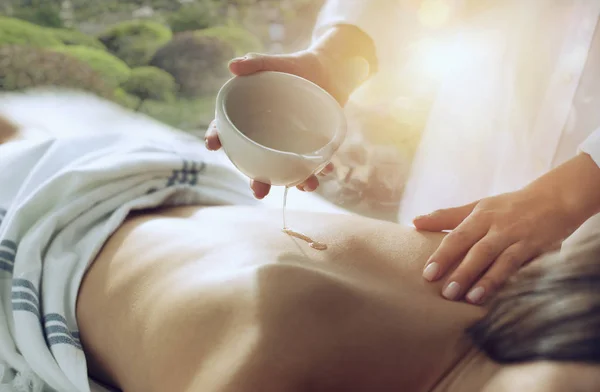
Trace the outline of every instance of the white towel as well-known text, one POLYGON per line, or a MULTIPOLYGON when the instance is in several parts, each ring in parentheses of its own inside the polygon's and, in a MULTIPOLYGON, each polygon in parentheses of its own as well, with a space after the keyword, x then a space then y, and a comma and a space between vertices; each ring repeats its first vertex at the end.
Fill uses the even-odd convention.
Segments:
POLYGON ((248 189, 246 179, 222 164, 196 140, 172 137, 143 139, 112 133, 108 134, 8 143, 0 147, 0 391, 36 392, 57 390, 61 392, 90 391, 85 358, 80 342, 75 312, 76 297, 84 273, 106 240, 119 226, 131 210, 164 205, 198 204, 207 205, 240 204, 256 204, 248 189))

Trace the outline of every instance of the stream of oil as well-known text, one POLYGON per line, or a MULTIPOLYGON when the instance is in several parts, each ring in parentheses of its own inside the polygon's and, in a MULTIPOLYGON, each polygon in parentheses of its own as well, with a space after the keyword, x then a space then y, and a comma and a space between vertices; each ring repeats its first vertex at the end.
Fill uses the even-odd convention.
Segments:
POLYGON ((289 187, 286 187, 284 193, 282 213, 283 221, 283 227, 282 231, 288 235, 299 239, 304 241, 308 243, 310 247, 316 250, 322 251, 327 249, 327 245, 323 243, 315 241, 311 238, 302 233, 295 231, 292 229, 288 228, 286 221, 286 212, 287 198, 289 187))

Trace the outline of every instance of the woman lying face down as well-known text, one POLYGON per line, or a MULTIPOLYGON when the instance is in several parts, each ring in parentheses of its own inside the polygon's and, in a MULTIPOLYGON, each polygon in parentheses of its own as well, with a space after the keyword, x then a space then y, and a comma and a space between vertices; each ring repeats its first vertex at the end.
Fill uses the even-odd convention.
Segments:
POLYGON ((280 211, 234 207, 190 207, 150 211, 131 217, 105 246, 86 276, 79 295, 78 320, 91 374, 126 391, 448 391, 594 391, 599 382, 596 364, 599 360, 600 244, 589 243, 572 253, 552 256, 532 262, 485 308, 445 301, 419 276, 422 267, 442 236, 418 233, 411 229, 360 217, 292 212, 288 218, 297 228, 329 244, 329 251, 318 252, 281 233, 280 211))
POLYGON ((235 206, 190 206, 143 210, 131 215, 101 248, 80 286, 77 302, 77 322, 91 377, 128 392, 145 391, 346 391, 547 391, 572 390, 593 391, 598 382, 595 365, 598 360, 598 310, 600 306, 600 246, 594 241, 530 263, 486 308, 445 301, 438 294, 443 282, 432 285, 421 280, 422 267, 443 238, 441 234, 420 233, 411 228, 355 216, 296 212, 288 214, 289 225, 328 245, 328 251, 319 252, 281 232, 281 211, 235 206))

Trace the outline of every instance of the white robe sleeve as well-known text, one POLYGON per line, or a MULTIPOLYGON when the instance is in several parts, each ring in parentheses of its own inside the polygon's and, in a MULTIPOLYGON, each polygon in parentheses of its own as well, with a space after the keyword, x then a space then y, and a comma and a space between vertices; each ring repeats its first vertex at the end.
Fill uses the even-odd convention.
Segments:
POLYGON ((584 152, 591 156, 595 163, 600 167, 600 128, 599 128, 594 132, 581 144, 579 148, 580 152, 584 152))
POLYGON ((389 61, 391 52, 390 43, 396 41, 401 35, 402 2, 398 0, 327 0, 321 11, 314 30, 313 38, 317 39, 332 26, 345 24, 357 27, 364 32, 374 41, 378 59, 380 63, 389 61))

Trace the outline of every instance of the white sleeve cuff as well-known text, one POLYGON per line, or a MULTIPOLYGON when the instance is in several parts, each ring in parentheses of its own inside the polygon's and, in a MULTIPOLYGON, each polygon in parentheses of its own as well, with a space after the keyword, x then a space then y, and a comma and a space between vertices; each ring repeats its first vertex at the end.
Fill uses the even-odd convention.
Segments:
POLYGON ((314 30, 313 39, 317 39, 330 28, 334 26, 343 24, 352 25, 359 28, 371 38, 375 44, 378 62, 384 62, 389 61, 389 56, 387 55, 390 51, 387 46, 391 42, 397 42, 400 34, 401 12, 402 7, 399 0, 327 0, 321 11, 314 30))
POLYGON ((591 156, 595 163, 600 167, 600 127, 588 137, 579 147, 579 151, 586 153, 591 156))

